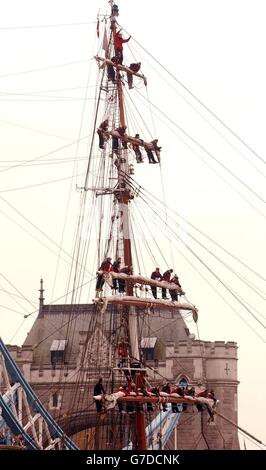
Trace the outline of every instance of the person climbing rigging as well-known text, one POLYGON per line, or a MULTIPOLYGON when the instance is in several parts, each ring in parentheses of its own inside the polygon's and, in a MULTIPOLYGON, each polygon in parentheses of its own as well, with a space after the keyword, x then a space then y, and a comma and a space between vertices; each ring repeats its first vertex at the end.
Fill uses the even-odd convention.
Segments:
MULTIPOLYGON (((140 62, 136 63, 131 63, 129 67, 132 71, 132 72, 136 73, 140 70, 141 64, 140 62)), ((133 88, 133 74, 132 74, 129 72, 127 72, 127 77, 129 90, 133 88)))
POLYGON ((107 140, 109 139, 108 128, 108 118, 102 122, 97 130, 97 132, 99 136, 99 147, 100 149, 104 149, 104 145, 107 140))
POLYGON ((124 63, 123 62, 123 44, 128 42, 130 40, 131 36, 128 37, 128 39, 123 39, 121 32, 121 30, 119 30, 119 31, 115 33, 114 40, 115 55, 118 59, 120 64, 124 63))
POLYGON ((111 261, 112 259, 111 257, 107 257, 106 260, 103 261, 98 271, 102 271, 103 272, 102 274, 98 274, 97 279, 96 286, 96 290, 97 292, 101 291, 105 281, 104 278, 104 273, 108 273, 108 272, 112 271, 112 265, 111 261))

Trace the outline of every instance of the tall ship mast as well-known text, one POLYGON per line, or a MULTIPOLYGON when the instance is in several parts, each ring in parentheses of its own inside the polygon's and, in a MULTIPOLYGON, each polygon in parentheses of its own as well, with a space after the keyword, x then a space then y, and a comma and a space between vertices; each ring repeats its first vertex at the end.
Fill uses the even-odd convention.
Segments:
POLYGON ((102 45, 94 57, 97 79, 97 87, 88 160, 84 184, 75 188, 81 196, 65 303, 45 304, 45 282, 41 278, 38 315, 21 348, 0 344, 2 387, 0 405, 3 410, 2 428, 7 423, 13 434, 21 434, 27 448, 34 449, 144 450, 173 449, 239 449, 237 418, 237 345, 232 341, 202 341, 190 332, 189 325, 198 330, 199 309, 188 298, 175 266, 168 262, 171 257, 171 237, 175 238, 179 228, 173 217, 170 225, 163 200, 154 199, 134 175, 135 169, 149 168, 149 178, 158 178, 163 158, 161 136, 150 130, 145 113, 141 114, 134 104, 134 93, 146 88, 149 80, 145 73, 145 65, 135 58, 128 62, 126 52, 132 39, 118 22, 119 6, 110 0, 110 12, 98 15, 97 33, 102 45), (145 251, 152 261, 152 272, 147 272, 145 251), (157 226, 163 231, 164 242, 153 233, 157 226), (138 211, 138 205, 144 206, 144 218, 138 211), (159 251, 160 267, 156 257, 155 249, 159 251), (30 410, 34 401, 36 410, 30 410), (131 105, 135 112, 129 111, 131 105))

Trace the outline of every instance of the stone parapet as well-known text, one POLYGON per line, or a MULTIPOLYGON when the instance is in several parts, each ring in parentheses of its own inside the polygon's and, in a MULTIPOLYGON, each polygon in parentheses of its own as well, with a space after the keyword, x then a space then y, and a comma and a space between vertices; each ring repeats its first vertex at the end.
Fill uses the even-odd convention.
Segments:
POLYGON ((222 357, 226 358, 230 357, 233 358, 237 358, 237 344, 234 342, 214 341, 216 342, 193 340, 189 340, 185 341, 183 340, 176 343, 175 354, 180 357, 189 355, 190 356, 194 356, 196 357, 204 355, 205 358, 213 356, 218 357, 222 357))

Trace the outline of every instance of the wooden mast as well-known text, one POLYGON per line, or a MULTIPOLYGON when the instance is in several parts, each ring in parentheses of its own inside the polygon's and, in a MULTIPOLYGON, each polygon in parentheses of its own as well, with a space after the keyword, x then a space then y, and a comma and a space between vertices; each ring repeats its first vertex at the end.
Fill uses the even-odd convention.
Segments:
MULTIPOLYGON (((119 160, 118 171, 118 184, 119 194, 118 198, 120 209, 120 213, 122 220, 124 261, 125 265, 131 267, 132 263, 131 238, 130 240, 131 231, 129 213, 129 204, 131 197, 131 189, 125 177, 129 176, 129 168, 127 151, 123 150, 123 159, 118 156, 119 160)), ((131 355, 139 361, 140 359, 138 344, 137 317, 134 313, 134 306, 130 306, 128 316, 128 326, 129 338, 131 346, 131 355)), ((133 445, 136 450, 145 450, 147 447, 146 441, 145 422, 144 413, 136 413, 135 424, 135 440, 133 440, 133 445)), ((119 108, 119 119, 121 127, 126 127, 124 105, 124 99, 122 85, 119 70, 116 71, 117 80, 117 85, 119 108)), ((145 372, 140 370, 140 372, 137 372, 135 377, 136 387, 142 386, 145 372)), ((115 18, 111 16, 111 28, 114 40, 117 31, 115 18)), ((132 296, 133 294, 133 286, 128 283, 126 287, 126 294, 132 296)), ((111 8, 113 4, 111 1, 111 8)))
MULTIPOLYGON (((118 180, 119 196, 120 212, 122 217, 123 229, 124 264, 128 266, 132 266, 132 261, 131 242, 130 238, 129 209, 129 203, 131 194, 131 190, 129 185, 126 181, 125 176, 129 175, 128 157, 126 152, 122 152, 124 153, 123 158, 119 158, 118 180)), ((123 93, 122 84, 119 72, 117 72, 117 87, 118 93, 119 113, 119 117, 120 127, 126 127, 124 105, 124 98, 123 93)), ((116 23, 114 19, 111 25, 112 33, 114 39, 116 34, 116 23)), ((130 285, 127 289, 127 294, 132 296, 133 289, 130 285)))

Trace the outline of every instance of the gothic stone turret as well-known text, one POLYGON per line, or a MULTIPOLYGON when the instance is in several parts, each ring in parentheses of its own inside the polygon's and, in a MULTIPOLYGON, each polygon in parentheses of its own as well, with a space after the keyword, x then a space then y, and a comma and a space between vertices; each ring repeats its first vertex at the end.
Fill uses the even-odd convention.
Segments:
MULTIPOLYGON (((105 361, 101 366, 101 373, 104 383, 108 376, 108 357, 110 330, 110 321, 108 308, 105 314, 105 327, 100 331, 93 330, 89 335, 86 329, 95 315, 95 306, 90 304, 81 305, 41 305, 38 317, 35 321, 22 347, 10 346, 9 350, 23 371, 25 376, 50 412, 64 425, 64 418, 73 407, 73 394, 77 394, 77 379, 80 375, 80 365, 85 343, 91 343, 91 350, 100 344, 104 352, 105 361), (74 318, 75 327, 71 339, 71 345, 65 342, 69 320, 74 318)), ((151 339, 148 329, 143 331, 142 347, 147 363, 173 384, 185 379, 189 384, 196 386, 203 381, 209 388, 213 388, 220 401, 219 411, 237 423, 237 343, 219 341, 211 342, 194 340, 180 314, 175 314, 176 319, 170 318, 173 314, 164 310, 154 317, 150 315, 150 331, 156 332, 151 339)), ((189 407, 182 415, 175 434, 171 439, 170 445, 179 449, 239 449, 236 429, 217 416, 215 425, 208 425, 206 413, 198 413, 194 407, 189 407)), ((85 368, 82 372, 82 382, 78 387, 78 406, 71 418, 71 426, 68 421, 66 432, 70 435, 85 429, 88 424, 88 405, 91 401, 92 388, 99 376, 99 368, 85 368)), ((161 376, 149 371, 150 380, 161 381, 161 376)))

